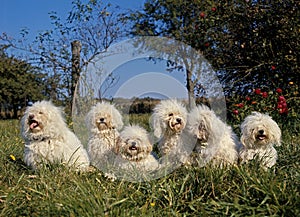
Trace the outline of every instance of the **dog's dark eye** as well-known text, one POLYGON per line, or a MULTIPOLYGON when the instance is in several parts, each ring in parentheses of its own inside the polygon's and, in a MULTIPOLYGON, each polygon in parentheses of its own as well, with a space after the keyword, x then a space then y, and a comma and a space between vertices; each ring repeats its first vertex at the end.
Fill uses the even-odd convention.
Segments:
POLYGON ((43 114, 42 110, 41 112, 40 110, 39 114, 43 114))
POLYGON ((173 116, 173 113, 169 113, 169 117, 173 116))

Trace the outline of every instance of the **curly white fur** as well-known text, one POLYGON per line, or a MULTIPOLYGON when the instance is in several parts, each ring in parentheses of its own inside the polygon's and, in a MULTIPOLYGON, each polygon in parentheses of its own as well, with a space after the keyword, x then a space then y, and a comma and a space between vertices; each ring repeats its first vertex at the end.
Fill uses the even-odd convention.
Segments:
POLYGON ((163 157, 169 161, 185 163, 187 157, 193 148, 193 147, 188 146, 189 142, 187 142, 186 134, 184 133, 184 129, 186 125, 187 117, 187 111, 183 104, 177 100, 173 99, 163 100, 158 104, 157 104, 153 110, 154 111, 151 117, 151 124, 154 131, 154 136, 160 139, 158 145, 158 149, 162 157, 163 157))
POLYGON ((21 121, 21 133, 25 141, 24 160, 26 164, 35 170, 39 168, 41 164, 46 163, 52 164, 53 163, 64 163, 70 166, 73 166, 81 170, 86 170, 89 165, 89 159, 86 151, 83 147, 81 143, 72 131, 67 126, 63 117, 63 113, 61 109, 54 106, 50 101, 41 101, 35 103, 30 107, 27 108, 21 121))
POLYGON ((188 116, 188 124, 187 129, 197 140, 192 156, 191 163, 195 163, 199 166, 203 166, 210 162, 215 166, 223 166, 229 164, 236 164, 238 159, 238 144, 236 135, 233 132, 230 126, 221 121, 211 109, 204 105, 199 105, 190 112, 188 116))
POLYGON ((152 154, 152 145, 149 138, 147 131, 143 128, 137 125, 133 125, 131 126, 126 126, 120 134, 120 138, 116 147, 116 152, 118 153, 118 157, 116 159, 116 166, 123 169, 132 171, 132 169, 137 170, 141 172, 146 171, 152 171, 159 168, 159 163, 152 154))
POLYGON ((112 162, 114 157, 114 153, 112 152, 116 145, 119 135, 118 131, 123 127, 123 123, 121 114, 115 107, 114 105, 107 102, 101 102, 92 107, 87 115, 86 120, 86 124, 88 128, 90 134, 88 144, 88 153, 90 157, 91 163, 94 166, 102 169, 110 163, 108 162, 112 162))
POLYGON ((242 163, 257 158, 261 161, 261 166, 266 169, 271 167, 275 165, 277 158, 277 152, 273 145, 281 145, 281 131, 279 127, 275 121, 268 115, 257 112, 252 112, 252 114, 246 117, 244 121, 241 125, 241 142, 243 146, 240 152, 240 159, 242 163))

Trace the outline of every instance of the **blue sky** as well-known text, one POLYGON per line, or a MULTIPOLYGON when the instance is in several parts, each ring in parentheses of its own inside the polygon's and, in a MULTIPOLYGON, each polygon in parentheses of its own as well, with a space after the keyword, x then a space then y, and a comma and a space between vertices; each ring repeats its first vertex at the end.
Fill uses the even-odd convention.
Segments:
MULTIPOLYGON (((52 28, 49 13, 55 11, 63 19, 65 19, 72 7, 72 0, 1 0, 0 16, 0 34, 4 32, 13 37, 18 39, 21 29, 27 29, 29 33, 28 37, 31 42, 39 32, 50 29, 52 28)), ((133 82, 142 77, 136 76, 142 74, 146 77, 152 75, 153 79, 158 81, 154 83, 153 92, 157 90, 161 91, 160 88, 166 86, 165 83, 177 85, 177 87, 168 86, 171 87, 166 89, 164 94, 175 97, 176 95, 181 98, 186 96, 186 92, 181 84, 175 82, 177 80, 184 84, 184 73, 170 73, 165 71, 165 63, 157 64, 156 65, 152 62, 141 60, 134 60, 115 69, 114 73, 120 78, 119 83, 107 93, 106 97, 113 97, 120 87, 127 82, 133 82), (155 73, 163 73, 167 76, 165 80, 161 79, 160 84, 155 73), (170 89, 174 89, 173 94, 170 94, 170 89), (172 79, 173 76, 176 80, 172 79)), ((118 0, 104 0, 103 3, 110 3, 113 5, 117 5, 121 7, 121 9, 141 9, 145 1, 146 0, 136 0, 132 1, 118 0)), ((135 89, 141 88, 148 83, 146 82, 137 81, 134 86, 130 83, 135 89)), ((131 98, 133 94, 130 88, 126 91, 122 91, 121 97, 122 96, 131 98)), ((137 95, 141 94, 139 90, 137 95)))
MULTIPOLYGON (((51 25, 50 23, 49 12, 53 11, 57 12, 59 16, 63 18, 67 17, 67 13, 71 10, 72 4, 72 0, 1 0, 0 13, 0 31, 1 35, 4 32, 13 37, 18 37, 20 30, 26 28, 29 30, 30 34, 29 36, 33 38, 40 31, 50 29, 51 25)), ((134 0, 130 1, 122 0, 104 0, 103 3, 111 3, 114 5, 118 5, 122 8, 127 9, 137 9, 142 7, 144 0, 134 0)))
MULTIPOLYGON (((68 12, 72 9, 72 0, 1 0, 0 15, 0 35, 4 32, 16 39, 20 36, 20 30, 26 28, 29 33, 28 37, 30 43, 41 31, 52 29, 51 21, 49 17, 49 13, 55 11, 60 18, 64 19, 68 16, 68 12)), ((151 73, 149 74, 144 74, 145 79, 150 75, 159 82, 154 82, 151 86, 156 86, 153 91, 159 90, 160 92, 162 86, 168 86, 168 82, 170 88, 165 89, 166 95, 172 95, 169 90, 174 90, 173 97, 177 95, 179 98, 186 97, 186 91, 184 91, 185 81, 185 74, 182 72, 166 72, 165 63, 157 64, 150 64, 149 61, 141 60, 136 60, 128 64, 122 65, 115 69, 114 73, 118 74, 120 77, 119 85, 113 88, 107 93, 108 97, 113 95, 118 92, 118 88, 127 85, 133 86, 138 89, 148 85, 147 81, 143 82, 140 82, 140 77, 134 77, 143 73, 151 73), (163 73, 169 77, 169 81, 166 80, 162 83, 164 76, 162 76, 161 83, 158 81, 155 73, 163 73), (181 85, 172 79, 174 78, 179 81, 183 85, 181 85), (135 85, 129 82, 135 82, 135 85)), ((146 0, 133 0, 129 1, 123 0, 102 0, 105 4, 109 3, 120 6, 121 9, 141 9, 146 0)), ((128 96, 129 97, 133 96, 129 89, 128 96)))

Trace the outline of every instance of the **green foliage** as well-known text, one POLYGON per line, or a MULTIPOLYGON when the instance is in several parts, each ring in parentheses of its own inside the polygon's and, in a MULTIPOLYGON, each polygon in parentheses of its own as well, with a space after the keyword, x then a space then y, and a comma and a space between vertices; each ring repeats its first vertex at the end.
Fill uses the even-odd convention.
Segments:
POLYGON ((14 57, 9 57, 5 54, 1 54, 0 59, 0 78, 1 76, 0 85, 0 105, 6 105, 12 108, 16 111, 19 106, 23 107, 26 106, 28 101, 41 99, 43 96, 42 94, 46 87, 43 84, 43 75, 37 71, 39 70, 26 62, 18 59, 14 57))
POLYGON ((185 43, 200 51, 208 61, 209 60, 217 72, 223 84, 227 95, 231 95, 232 90, 247 93, 249 89, 262 86, 281 86, 284 90, 290 80, 299 85, 299 61, 297 61, 300 48, 298 33, 299 29, 299 2, 294 0, 284 1, 229 1, 225 2, 215 1, 185 1, 171 0, 167 1, 159 0, 148 0, 144 5, 143 11, 138 11, 130 15, 130 19, 134 21, 134 26, 132 30, 132 35, 149 35, 170 37, 185 43))
POLYGON ((19 136, 19 121, 0 121, 0 216, 117 216, 252 216, 300 216, 299 174, 300 140, 299 136, 290 138, 284 134, 283 145, 277 148, 279 153, 279 159, 274 169, 267 171, 259 169, 255 163, 226 169, 200 168, 183 167, 162 178, 143 183, 134 183, 118 180, 113 182, 104 177, 101 171, 96 170, 81 174, 69 170, 61 165, 57 165, 34 172, 25 167, 22 160, 24 143, 19 136))
POLYGON ((299 91, 298 86, 293 82, 289 82, 288 86, 284 89, 279 88, 273 89, 265 87, 253 89, 253 91, 246 96, 240 95, 235 95, 227 99, 228 117, 229 121, 237 128, 247 115, 254 111, 256 111, 269 114, 279 125, 283 131, 288 130, 290 135, 299 135, 300 130, 299 126, 300 120, 300 110, 299 91))
POLYGON ((285 90, 289 81, 293 81, 299 84, 299 64, 296 60, 300 49, 299 44, 298 30, 299 24, 298 18, 299 12, 299 2, 292 0, 288 1, 259 2, 244 2, 233 7, 229 7, 227 24, 229 32, 225 35, 229 40, 222 44, 222 51, 217 55, 223 55, 223 61, 218 65, 228 71, 226 74, 226 80, 228 84, 233 83, 245 92, 253 87, 270 86, 279 86, 285 90), (227 47, 227 51, 223 52, 224 51, 227 47))

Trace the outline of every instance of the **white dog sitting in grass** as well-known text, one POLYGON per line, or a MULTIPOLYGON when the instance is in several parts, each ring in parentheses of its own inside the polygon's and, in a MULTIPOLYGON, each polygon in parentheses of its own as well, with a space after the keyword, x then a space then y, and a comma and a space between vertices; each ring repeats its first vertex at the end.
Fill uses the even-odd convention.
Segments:
POLYGON ((32 106, 27 108, 21 121, 21 132, 25 142, 24 160, 26 164, 36 170, 43 164, 49 164, 62 163, 80 170, 86 170, 89 166, 89 160, 88 155, 81 143, 72 131, 67 126, 63 117, 63 113, 61 109, 55 106, 49 101, 35 102, 32 106))
POLYGON ((236 164, 238 160, 238 143, 237 138, 230 126, 221 121, 221 119, 208 107, 204 105, 199 105, 190 112, 188 116, 188 124, 187 128, 191 135, 197 139, 193 154, 191 156, 191 163, 201 167, 206 165, 208 163, 212 163, 213 166, 222 166, 230 164, 236 164))
POLYGON ((146 175, 150 172, 159 169, 159 164, 155 157, 152 154, 152 149, 153 147, 150 141, 147 131, 143 128, 137 125, 130 126, 126 126, 122 132, 120 133, 120 137, 117 144, 115 151, 118 155, 115 161, 115 169, 121 169, 121 172, 125 172, 125 176, 132 176, 129 178, 139 178, 134 175, 146 175))
POLYGON ((113 163, 115 156, 113 151, 117 143, 119 135, 119 131, 123 126, 123 121, 120 112, 116 109, 114 105, 107 102, 101 102, 92 107, 87 115, 86 120, 86 124, 89 130, 88 153, 90 157, 91 164, 99 169, 105 170, 105 172, 109 171, 109 166, 113 163))
POLYGON ((241 142, 243 146, 240 152, 240 157, 241 163, 247 162, 253 159, 257 159, 261 164, 262 167, 266 169, 271 167, 275 165, 277 158, 277 152, 273 145, 281 145, 281 131, 279 127, 275 121, 268 115, 257 112, 253 112, 252 114, 246 117, 244 121, 241 125, 241 142))

